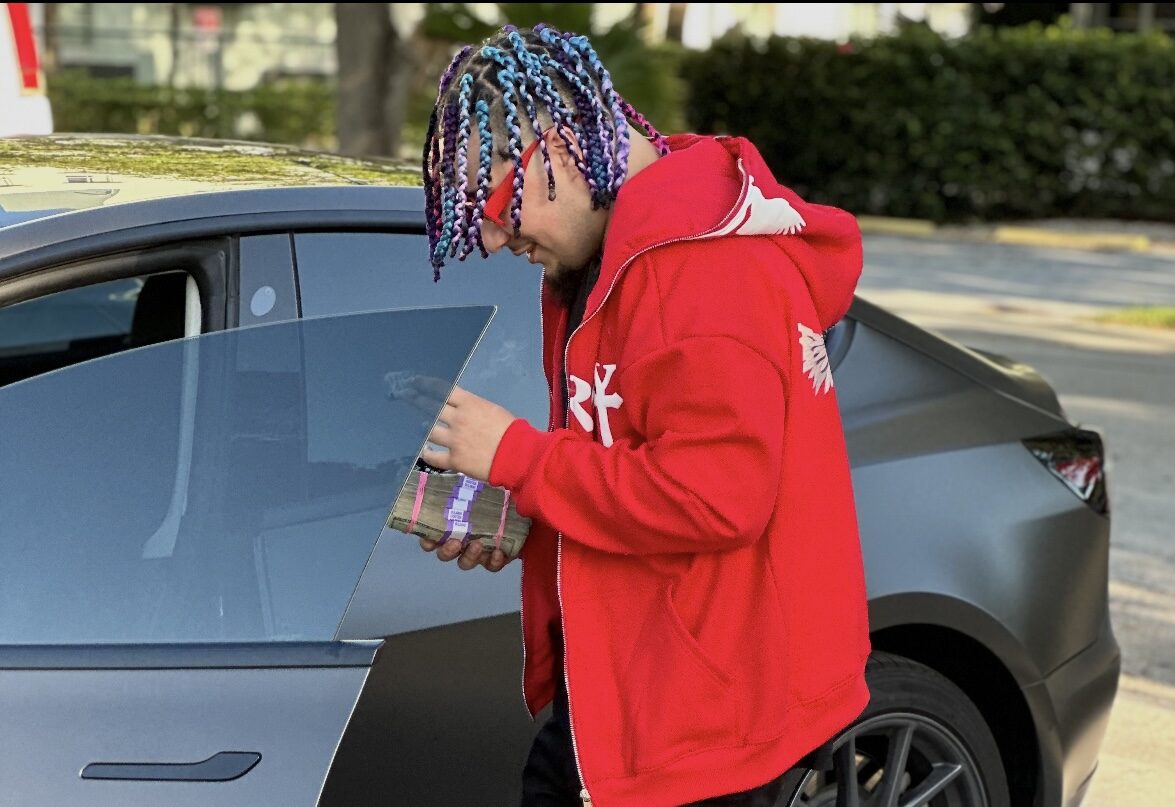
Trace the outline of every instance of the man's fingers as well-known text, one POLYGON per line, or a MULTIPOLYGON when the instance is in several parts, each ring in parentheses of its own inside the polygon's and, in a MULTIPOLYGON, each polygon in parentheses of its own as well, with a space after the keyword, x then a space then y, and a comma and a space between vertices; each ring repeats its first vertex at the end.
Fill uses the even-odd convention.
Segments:
POLYGON ((437 400, 438 402, 448 396, 449 392, 449 382, 434 377, 418 376, 413 379, 412 386, 421 394, 437 400))
POLYGON ((490 553, 484 555, 484 567, 491 572, 497 572, 501 570, 507 562, 507 558, 504 552, 500 549, 495 549, 490 553))
POLYGON ((446 422, 439 422, 434 424, 428 435, 428 441, 444 448, 451 448, 453 440, 453 430, 446 422))
POLYGON ((458 408, 465 402, 469 400, 474 395, 456 385, 448 397, 448 404, 458 408))
POLYGON ((419 544, 424 551, 435 552, 439 560, 447 562, 457 559, 459 567, 463 570, 469 570, 479 565, 491 572, 499 572, 510 560, 501 549, 491 549, 482 546, 481 541, 476 539, 472 541, 463 549, 460 540, 450 539, 442 543, 427 538, 419 537, 419 544))
POLYGON ((448 471, 452 469, 451 452, 444 450, 431 449, 426 447, 420 454, 420 458, 427 464, 435 468, 448 471))
POLYGON ((437 551, 437 557, 443 561, 448 562, 458 557, 462 551, 461 541, 456 539, 449 539, 443 543, 437 551))
POLYGON ((458 566, 463 570, 469 570, 479 565, 482 552, 482 546, 480 540, 473 540, 468 545, 458 560, 458 566))

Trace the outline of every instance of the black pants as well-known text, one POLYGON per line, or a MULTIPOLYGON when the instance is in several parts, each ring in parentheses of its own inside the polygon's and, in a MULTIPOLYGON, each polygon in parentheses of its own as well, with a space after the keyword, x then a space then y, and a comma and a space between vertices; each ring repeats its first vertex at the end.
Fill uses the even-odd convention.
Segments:
MULTIPOLYGON (((552 715, 536 735, 523 771, 522 807, 581 807, 579 778, 572 747, 567 697, 565 690, 560 686, 554 699, 552 715)), ((784 784, 784 774, 776 779, 750 790, 695 802, 685 807, 773 807, 781 794, 784 784)))

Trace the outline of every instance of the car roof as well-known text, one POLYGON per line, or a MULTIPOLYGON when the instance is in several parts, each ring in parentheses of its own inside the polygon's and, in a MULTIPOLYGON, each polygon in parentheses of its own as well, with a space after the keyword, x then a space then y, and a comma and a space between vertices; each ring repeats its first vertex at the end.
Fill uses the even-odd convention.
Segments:
POLYGON ((214 234, 308 227, 419 227, 423 222, 423 195, 420 168, 399 162, 352 158, 270 144, 178 138, 107 135, 55 135, 0 139, 0 279, 40 266, 152 243, 161 238, 195 238, 214 234))
POLYGON ((0 230, 28 221, 80 210, 157 199, 190 197, 197 194, 226 190, 332 186, 369 186, 412 187, 421 185, 420 168, 407 163, 353 158, 272 144, 159 136, 102 135, 69 134, 32 137, 0 138, 0 230))

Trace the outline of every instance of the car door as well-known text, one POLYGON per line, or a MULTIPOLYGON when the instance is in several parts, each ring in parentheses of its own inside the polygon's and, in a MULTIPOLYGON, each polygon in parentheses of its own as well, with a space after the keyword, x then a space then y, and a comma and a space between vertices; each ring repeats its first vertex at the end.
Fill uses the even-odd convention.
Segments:
POLYGON ((387 373, 429 376, 451 384, 458 378, 494 310, 484 305, 426 310, 381 310, 266 324, 157 343, 74 364, 0 388, 0 673, 0 774, 6 802, 31 807, 69 804, 251 807, 317 805, 328 769, 383 642, 341 638, 340 625, 394 500, 436 417, 387 396, 387 373))
MULTIPOLYGON (((348 639, 383 639, 385 651, 371 673, 337 755, 323 795, 323 807, 385 804, 426 805, 517 805, 521 772, 536 726, 527 715, 521 692, 522 645, 519 619, 521 562, 512 562, 494 575, 480 568, 464 572, 420 550, 415 540, 388 528, 379 541, 339 630, 348 639)), ((336 315, 377 306, 495 305, 497 312, 461 378, 461 385, 543 428, 548 418, 548 393, 541 362, 539 271, 519 258, 501 254, 451 265, 438 283, 432 279, 425 235, 407 232, 299 232, 294 237, 301 310, 305 316, 336 315)))

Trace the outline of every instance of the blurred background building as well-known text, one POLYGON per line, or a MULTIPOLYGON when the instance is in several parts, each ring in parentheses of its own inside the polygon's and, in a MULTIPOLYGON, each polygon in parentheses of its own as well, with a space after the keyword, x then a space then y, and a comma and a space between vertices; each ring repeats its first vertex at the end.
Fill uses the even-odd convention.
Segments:
MULTIPOLYGON (((99 77, 130 76, 140 83, 246 89, 275 78, 335 75, 335 3, 29 3, 29 8, 41 40, 44 63, 48 69, 77 68, 99 77)), ((651 41, 674 41, 698 50, 735 28, 751 36, 798 36, 837 40, 893 33, 903 20, 923 22, 944 35, 963 36, 979 17, 988 21, 1037 19, 1048 22, 1070 12, 1078 24, 1107 26, 1118 29, 1175 28, 1175 3, 1014 4, 922 3, 598 3, 592 10, 597 26, 606 27, 639 11, 649 23, 646 34, 651 41)), ((426 4, 392 3, 391 13, 401 34, 411 31, 424 16, 426 4)), ((495 15, 494 4, 466 4, 489 20, 495 15)))
POLYGON ((1061 216, 1175 219, 1175 47, 1175 3, 62 3, 6 4, 36 32, 40 62, 22 66, 23 81, 44 75, 55 131, 166 134, 275 142, 361 155, 417 159, 440 73, 459 45, 486 37, 506 21, 527 27, 541 21, 590 36, 619 91, 663 131, 715 132, 751 136, 775 170, 801 192, 865 213, 954 221, 1061 216))

